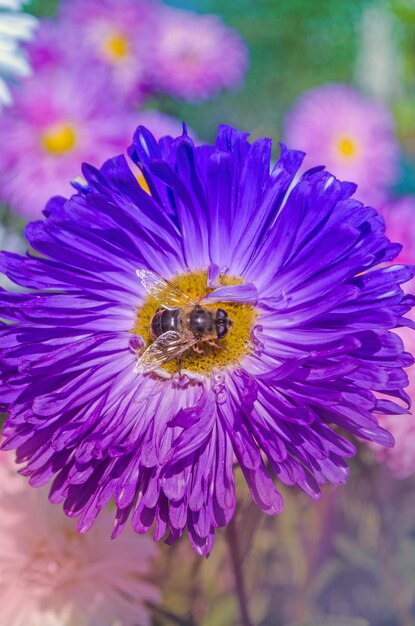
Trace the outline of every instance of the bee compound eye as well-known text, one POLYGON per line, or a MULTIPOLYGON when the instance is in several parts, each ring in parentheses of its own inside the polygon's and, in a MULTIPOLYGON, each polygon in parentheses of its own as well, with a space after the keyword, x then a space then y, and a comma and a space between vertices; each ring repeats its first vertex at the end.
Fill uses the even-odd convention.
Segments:
POLYGON ((220 323, 222 324, 217 324, 216 328, 217 332, 217 338, 220 339, 224 338, 227 334, 228 330, 226 323, 220 323))
POLYGON ((226 320, 227 316, 227 314, 225 310, 221 309, 217 309, 216 312, 216 317, 215 315, 216 322, 222 322, 222 323, 226 320))

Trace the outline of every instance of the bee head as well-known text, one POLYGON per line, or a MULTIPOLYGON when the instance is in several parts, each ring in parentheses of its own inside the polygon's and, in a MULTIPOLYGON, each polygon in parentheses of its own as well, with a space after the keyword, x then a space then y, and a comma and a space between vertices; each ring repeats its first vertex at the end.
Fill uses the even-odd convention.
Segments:
POLYGON ((215 323, 216 331, 218 340, 222 339, 228 334, 229 330, 233 323, 229 317, 226 311, 222 309, 216 309, 215 323))

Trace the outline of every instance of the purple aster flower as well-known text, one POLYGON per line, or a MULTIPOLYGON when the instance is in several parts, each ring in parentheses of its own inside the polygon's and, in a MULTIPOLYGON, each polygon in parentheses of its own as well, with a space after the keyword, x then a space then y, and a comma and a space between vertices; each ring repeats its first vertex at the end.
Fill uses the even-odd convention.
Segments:
MULTIPOLYGON (((405 316, 415 300, 399 287, 415 274, 410 266, 386 266, 402 248, 388 240, 380 214, 352 198, 356 185, 339 181, 321 167, 308 171, 293 185, 304 154, 282 147, 280 159, 270 172, 271 141, 263 138, 250 145, 247 134, 221 126, 215 145, 195 147, 188 134, 157 142, 148 130, 139 126, 128 154, 143 172, 151 194, 141 189, 124 156, 112 158, 99 170, 85 164, 82 170, 87 183, 69 201, 57 196, 48 202, 44 219, 27 225, 26 238, 37 256, 2 253, 0 269, 28 292, 0 294, 0 316, 10 321, 1 328, 1 400, 8 413, 4 449, 17 449, 17 461, 26 464, 22 472, 36 488, 52 479, 51 502, 63 502, 66 514, 78 518, 78 530, 84 533, 112 498, 116 506, 114 536, 119 534, 129 519, 139 534, 154 529, 154 539, 175 542, 186 530, 198 554, 210 553, 216 529, 227 525, 235 511, 234 463, 239 464, 256 504, 268 515, 280 514, 284 502, 272 479, 297 486, 316 499, 324 482, 343 483, 348 475, 347 459, 356 453, 345 433, 391 447, 394 438, 377 423, 376 414, 402 413, 407 377, 403 369, 414 361, 392 328, 414 325, 405 316), (204 321, 214 317, 218 346, 204 341, 181 353, 181 364, 161 358, 157 368, 142 367, 149 354, 181 345, 174 331, 156 343, 148 328, 161 303, 171 307, 177 289, 201 303, 204 321)), ((184 313, 172 307, 163 311, 177 329, 184 313)))
POLYGON ((80 163, 85 160, 99 165, 113 154, 125 151, 137 120, 118 100, 112 90, 105 70, 97 68, 93 74, 85 74, 81 65, 38 71, 35 76, 25 81, 14 93, 15 105, 4 113, 0 118, 0 200, 11 205, 12 209, 24 216, 36 216, 40 214, 47 200, 55 194, 64 194, 70 192, 69 181, 80 173, 80 163))
MULTIPOLYGON (((158 140, 166 136, 175 137, 182 133, 182 124, 175 118, 171 116, 155 110, 143 110, 136 114, 136 119, 141 125, 150 129, 154 137, 158 140)), ((130 161, 130 166, 140 185, 148 192, 150 191, 146 182, 143 174, 139 167, 130 161)), ((193 139, 195 140, 194 134, 193 139)))
POLYGON ((284 140, 290 145, 295 145, 307 152, 307 165, 312 166, 323 162, 330 169, 343 179, 356 182, 359 186, 358 195, 365 203, 375 203, 385 198, 388 186, 395 182, 397 174, 399 148, 395 132, 393 117, 384 105, 365 97, 350 86, 341 84, 328 84, 311 90, 303 95, 288 114, 285 121, 284 140))
POLYGON ((111 71, 112 77, 120 93, 135 99, 142 97, 146 90, 145 86, 151 73, 151 62, 150 45, 154 37, 155 26, 154 22, 156 14, 159 10, 159 3, 155 0, 66 0, 60 6, 60 16, 62 27, 75 34, 77 41, 81 40, 94 60, 105 65, 111 71))
POLYGON ((237 33, 224 25, 217 15, 199 15, 188 11, 173 9, 166 6, 158 11, 158 24, 156 34, 152 41, 151 49, 152 76, 156 89, 167 92, 177 97, 192 101, 205 99, 214 96, 222 89, 235 88, 242 83, 248 65, 248 55, 245 43, 237 33))

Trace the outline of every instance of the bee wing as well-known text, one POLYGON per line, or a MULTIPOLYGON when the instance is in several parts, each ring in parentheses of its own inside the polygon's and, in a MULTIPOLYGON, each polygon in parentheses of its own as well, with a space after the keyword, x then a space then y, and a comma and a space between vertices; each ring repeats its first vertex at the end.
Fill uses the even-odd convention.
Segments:
POLYGON ((197 302, 184 293, 174 285, 157 274, 149 270, 144 269, 140 269, 135 272, 146 290, 152 297, 156 298, 160 305, 167 309, 173 309, 182 306, 190 305, 195 306, 197 302))
POLYGON ((197 340, 194 336, 189 338, 180 336, 176 331, 168 331, 156 339, 145 351, 139 359, 135 367, 135 373, 142 374, 153 371, 168 361, 177 358, 191 347, 196 344, 197 340))

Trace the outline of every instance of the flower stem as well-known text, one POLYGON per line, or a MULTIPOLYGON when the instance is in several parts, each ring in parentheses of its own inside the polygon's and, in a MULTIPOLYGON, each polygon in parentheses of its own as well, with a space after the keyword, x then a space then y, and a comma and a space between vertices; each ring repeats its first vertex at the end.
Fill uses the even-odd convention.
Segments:
POLYGON ((236 591, 238 599, 241 618, 243 626, 253 626, 249 616, 242 565, 239 546, 238 535, 234 516, 227 527, 226 534, 234 576, 236 591))

